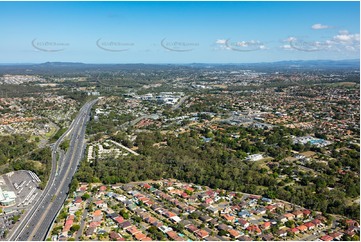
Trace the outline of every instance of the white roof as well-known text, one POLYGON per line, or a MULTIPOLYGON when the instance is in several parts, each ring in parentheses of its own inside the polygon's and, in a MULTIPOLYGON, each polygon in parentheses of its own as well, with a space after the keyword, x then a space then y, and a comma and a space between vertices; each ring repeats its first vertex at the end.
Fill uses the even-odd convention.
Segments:
POLYGON ((0 202, 9 202, 13 201, 16 197, 15 193, 11 191, 2 191, 1 187, 0 190, 0 202))
POLYGON ((171 217, 170 219, 178 223, 179 222, 181 221, 181 218, 177 216, 173 216, 175 217, 171 217))

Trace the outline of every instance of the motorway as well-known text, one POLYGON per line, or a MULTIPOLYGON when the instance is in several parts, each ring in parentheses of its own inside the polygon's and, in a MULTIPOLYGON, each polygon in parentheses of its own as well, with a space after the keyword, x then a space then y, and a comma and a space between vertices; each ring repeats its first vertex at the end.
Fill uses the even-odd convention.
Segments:
POLYGON ((10 233, 8 240, 13 241, 17 240, 22 241, 30 241, 28 240, 39 241, 44 240, 52 223, 63 204, 67 196, 72 178, 83 155, 85 148, 86 148, 84 143, 86 124, 89 118, 91 107, 96 103, 98 99, 96 99, 85 104, 80 110, 77 116, 72 123, 69 128, 58 140, 52 147, 52 168, 48 183, 38 201, 35 202, 32 208, 27 211, 25 215, 21 217, 21 220, 17 227, 10 233), (67 135, 70 139, 70 144, 66 153, 57 162, 57 152, 59 152, 59 147, 67 135))

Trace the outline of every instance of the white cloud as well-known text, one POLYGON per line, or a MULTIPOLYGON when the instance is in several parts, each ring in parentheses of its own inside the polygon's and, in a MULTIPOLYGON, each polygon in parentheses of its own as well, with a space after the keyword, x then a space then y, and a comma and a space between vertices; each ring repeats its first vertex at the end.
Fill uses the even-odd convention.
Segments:
POLYGON ((215 42, 215 48, 214 46, 213 50, 227 50, 231 49, 227 46, 227 42, 228 40, 226 39, 217 39, 215 42))
POLYGON ((360 35, 358 34, 351 34, 343 32, 344 33, 341 33, 333 37, 333 40, 337 42, 348 43, 359 42, 360 40, 360 35))
POLYGON ((312 25, 312 27, 311 28, 315 30, 325 29, 332 28, 330 26, 319 24, 321 23, 319 23, 312 25))
POLYGON ((337 48, 337 49, 344 50, 351 52, 355 52, 360 50, 360 35, 359 33, 353 34, 349 33, 349 31, 345 30, 339 31, 339 34, 334 36, 333 37, 333 38, 329 41, 333 43, 331 44, 337 48))
POLYGON ((229 39, 219 39, 214 43, 218 46, 214 49, 219 50, 225 50, 244 51, 249 51, 262 50, 266 50, 267 48, 265 44, 258 40, 254 40, 246 41, 245 40, 239 41, 232 41, 229 39))
POLYGON ((349 34, 349 31, 347 30, 341 30, 340 29, 339 34, 349 34))
POLYGON ((292 46, 288 44, 286 44, 281 46, 280 45, 281 49, 286 50, 293 50, 292 46))
POLYGON ((218 39, 217 41, 216 39, 216 44, 221 44, 222 45, 226 44, 227 40, 225 39, 218 39))
POLYGON ((350 33, 346 30, 342 30, 336 35, 332 36, 327 39, 320 40, 314 39, 313 40, 308 38, 304 39, 302 38, 299 39, 294 37, 290 37, 282 41, 285 42, 279 47, 284 50, 289 50, 293 49, 301 51, 306 51, 310 52, 315 51, 330 51, 343 52, 341 51, 348 52, 355 52, 360 51, 360 33, 350 33))
POLYGON ((284 42, 290 42, 298 40, 295 38, 297 37, 291 37, 293 36, 289 37, 286 39, 282 41, 284 42))
POLYGON ((287 39, 283 39, 281 42, 287 43, 280 46, 279 47, 280 49, 285 50, 289 50, 287 51, 293 50, 294 50, 294 49, 291 44, 293 43, 291 42, 297 41, 297 38, 292 36, 288 37, 287 39))
POLYGON ((248 47, 249 42, 243 41, 239 41, 241 42, 236 42, 235 46, 236 45, 237 46, 244 47, 248 47))

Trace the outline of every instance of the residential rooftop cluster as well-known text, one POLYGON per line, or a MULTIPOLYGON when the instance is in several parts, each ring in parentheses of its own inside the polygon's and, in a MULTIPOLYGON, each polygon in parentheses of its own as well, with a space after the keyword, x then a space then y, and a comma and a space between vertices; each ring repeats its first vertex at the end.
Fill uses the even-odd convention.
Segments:
POLYGON ((4 76, 0 76, 0 84, 17 84, 15 85, 31 82, 45 82, 45 79, 39 76, 33 75, 2 75, 4 76))
POLYGON ((2 113, 0 119, 0 132, 3 134, 29 134, 37 136, 42 136, 49 132, 58 125, 61 126, 70 124, 70 117, 76 110, 75 104, 74 100, 69 99, 59 96, 55 96, 51 97, 39 97, 7 98, 0 98, 0 112, 2 113))
POLYGON ((294 205, 284 201, 271 199, 257 195, 238 193, 230 191, 212 189, 171 179, 149 182, 137 182, 126 184, 105 186, 100 184, 80 184, 76 192, 71 195, 53 226, 51 239, 64 241, 73 238, 79 240, 135 240, 139 241, 162 240, 162 239, 180 241, 195 240, 218 241, 241 240, 321 240, 325 241, 336 240, 341 240, 347 236, 354 237, 360 230, 358 222, 338 216, 334 217, 294 205))
MULTIPOLYGON (((0 149, 0 170, 5 172, 32 168, 43 181, 39 186, 44 187, 51 161, 51 145, 69 126, 80 106, 87 101, 102 96, 93 107, 86 129, 86 140, 88 147, 75 175, 71 189, 77 180, 81 182, 78 190, 70 194, 49 235, 51 240, 216 240, 359 240, 359 169, 360 95, 358 70, 310 69, 263 67, 252 67, 233 65, 196 65, 149 66, 145 65, 115 66, 104 69, 90 69, 83 72, 66 70, 50 74, 49 68, 44 68, 44 75, 6 75, 0 76, 0 135, 4 135, 0 149)), ((18 210, 10 217, 0 216, 3 225, 8 226, 21 214, 18 210)), ((10 197, 4 188, 0 200, 6 203, 10 197)), ((69 139, 65 139, 59 149, 69 150, 69 139)), ((7 230, 0 230, 0 236, 4 236, 7 230)), ((30 189, 28 200, 34 198, 30 189)), ((59 158, 65 153, 59 150, 59 158)))

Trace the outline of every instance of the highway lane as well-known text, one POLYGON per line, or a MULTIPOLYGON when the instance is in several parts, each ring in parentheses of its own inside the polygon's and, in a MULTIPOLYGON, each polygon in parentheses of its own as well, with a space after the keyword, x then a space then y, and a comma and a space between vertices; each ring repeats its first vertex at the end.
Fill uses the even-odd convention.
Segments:
MULTIPOLYGON (((44 194, 46 194, 46 196, 43 196, 43 200, 45 200, 41 203, 43 204, 51 202, 52 198, 53 198, 52 195, 54 195, 55 191, 54 190, 55 187, 59 186, 59 184, 58 179, 55 178, 51 184, 50 182, 48 183, 52 185, 48 186, 53 189, 44 190, 44 194)), ((44 207, 44 205, 40 205, 40 203, 35 213, 31 218, 33 218, 38 224, 39 219, 39 215, 43 209, 44 207)), ((68 131, 70 131, 66 133, 60 138, 63 138, 73 130, 74 126, 79 124, 80 119, 81 115, 80 118, 78 115, 78 118, 73 122, 68 131)), ((19 236, 19 239, 22 240, 26 240, 26 236, 28 233, 28 231, 25 231, 22 236, 19 236)), ((58 139, 60 140, 55 144, 53 153, 54 155, 56 151, 55 147, 56 149, 60 144, 62 139, 58 139)), ((64 177, 65 174, 60 174, 59 178, 60 177, 64 177)), ((27 228, 32 227, 28 222, 27 228)), ((56 172, 52 172, 52 176, 54 176, 54 173, 56 172)), ((58 201, 55 202, 59 203, 58 201)), ((51 181, 51 180, 52 179, 48 180, 51 181)), ((63 197, 65 194, 64 192, 64 194, 63 197)))
POLYGON ((60 209, 65 201, 71 180, 81 159, 84 152, 84 142, 86 123, 89 119, 90 110, 97 100, 93 100, 83 106, 69 128, 53 146, 53 157, 52 170, 49 181, 40 198, 24 217, 19 225, 9 237, 9 240, 43 240, 57 213, 60 209), (69 149, 59 162, 56 161, 56 155, 59 146, 65 137, 70 135, 71 139, 69 149))
POLYGON ((54 187, 54 193, 57 197, 54 201, 44 208, 44 212, 38 221, 41 221, 41 223, 37 223, 30 234, 29 238, 36 241, 44 239, 51 224, 55 217, 57 212, 62 206, 67 196, 67 192, 73 176, 80 161, 83 155, 85 147, 84 144, 84 140, 86 127, 85 125, 89 118, 90 111, 91 105, 89 105, 89 108, 85 110, 80 120, 78 120, 77 125, 74 129, 70 143, 69 149, 64 160, 65 169, 62 169, 62 173, 58 176, 66 179, 58 179, 60 185, 54 187))
POLYGON ((17 239, 17 238, 25 226, 30 217, 35 213, 41 202, 44 198, 45 194, 47 194, 52 186, 55 185, 50 181, 54 181, 56 174, 54 171, 58 169, 58 165, 56 157, 56 153, 60 145, 64 139, 72 130, 76 122, 75 123, 75 119, 71 124, 68 130, 56 141, 52 147, 52 171, 49 177, 49 181, 38 200, 34 203, 32 207, 26 212, 24 216, 21 217, 21 219, 20 223, 16 226, 14 228, 10 233, 8 240, 12 241, 17 239))
POLYGON ((59 180, 59 186, 54 187, 54 192, 49 195, 55 194, 57 196, 53 202, 53 204, 50 204, 44 208, 44 212, 38 221, 45 221, 41 223, 37 223, 29 237, 34 240, 41 240, 43 236, 47 231, 47 226, 41 226, 45 223, 47 224, 51 223, 52 219, 52 215, 51 211, 57 211, 61 208, 62 204, 66 197, 66 192, 62 193, 64 189, 65 189, 70 185, 71 179, 73 175, 76 168, 77 163, 69 164, 70 162, 78 160, 75 157, 76 152, 83 149, 83 144, 82 143, 78 144, 75 144, 73 150, 69 150, 71 155, 69 159, 69 155, 65 160, 65 164, 68 164, 67 169, 62 169, 62 174, 61 172, 60 177, 66 177, 66 179, 59 180), (50 211, 50 217, 48 215, 50 211))
POLYGON ((70 126, 69 130, 63 134, 53 146, 52 157, 52 171, 49 178, 49 181, 47 185, 39 198, 33 205, 25 214, 21 219, 20 224, 13 229, 10 234, 9 239, 11 241, 16 240, 17 236, 21 233, 30 217, 35 213, 41 202, 49 191, 51 189, 50 188, 55 184, 50 181, 54 181, 56 173, 57 172, 52 172, 56 170, 58 165, 56 157, 56 152, 58 148, 62 141, 70 131, 72 128, 72 126, 70 126))

